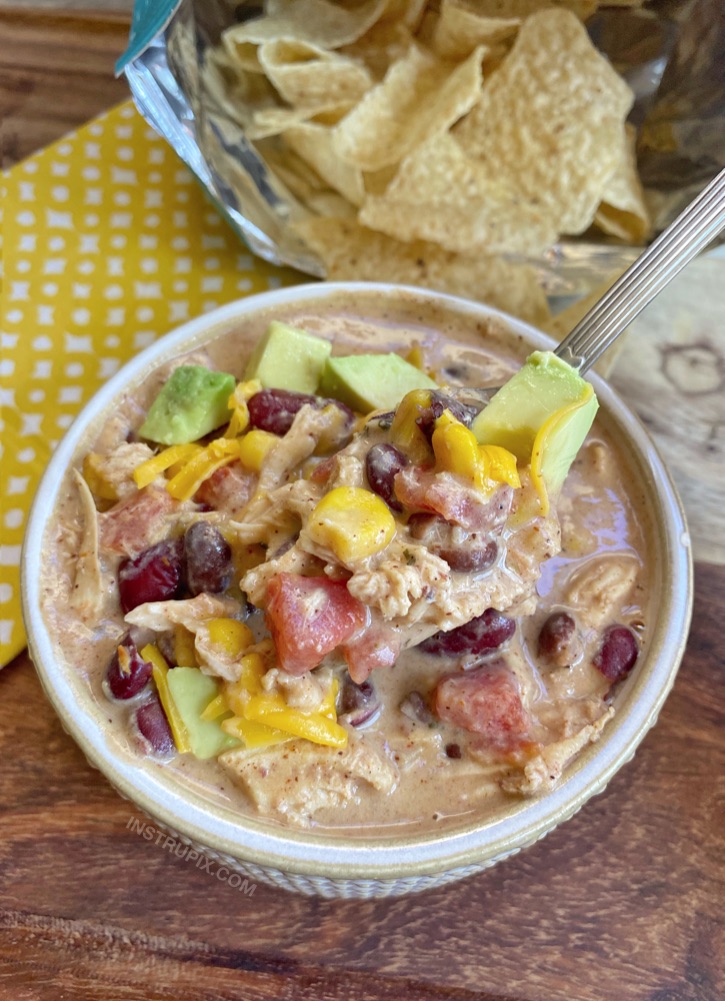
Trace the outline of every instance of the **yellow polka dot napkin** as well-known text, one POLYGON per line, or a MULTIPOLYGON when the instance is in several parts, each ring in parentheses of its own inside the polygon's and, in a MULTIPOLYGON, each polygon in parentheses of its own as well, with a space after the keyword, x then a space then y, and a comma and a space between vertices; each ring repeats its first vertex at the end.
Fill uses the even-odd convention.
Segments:
POLYGON ((55 445, 83 404, 128 359, 172 328, 193 317, 239 297, 303 280, 297 272, 269 265, 250 254, 216 212, 174 152, 150 129, 129 101, 2 175, 0 209, 1 257, 0 344, 0 667, 25 647, 19 592, 19 559, 26 517, 37 485, 55 445))

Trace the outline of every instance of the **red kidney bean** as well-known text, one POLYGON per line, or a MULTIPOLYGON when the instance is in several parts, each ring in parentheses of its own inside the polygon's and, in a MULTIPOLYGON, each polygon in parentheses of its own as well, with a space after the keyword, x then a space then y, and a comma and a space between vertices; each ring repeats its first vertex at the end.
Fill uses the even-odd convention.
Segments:
POLYGON ((540 630, 537 643, 537 654, 543 660, 560 667, 571 666, 581 653, 582 644, 575 620, 570 614, 564 611, 558 611, 551 614, 545 621, 540 630))
POLYGON ((352 410, 340 401, 277 388, 268 388, 260 391, 252 396, 247 402, 251 427, 282 436, 289 431, 299 410, 307 404, 319 409, 331 404, 335 406, 344 414, 347 427, 352 427, 355 418, 352 410))
POLYGON ((498 555, 498 546, 496 540, 487 540, 483 534, 474 532, 463 534, 463 530, 458 528, 457 533, 463 537, 458 541, 455 531, 457 528, 440 516, 423 513, 412 513, 406 523, 412 537, 424 543, 431 552, 445 561, 454 572, 470 573, 475 572, 482 572, 494 564, 498 555))
POLYGON ((135 724, 140 734, 144 738, 152 752, 159 754, 168 754, 174 751, 175 746, 170 728, 162 706, 159 699, 155 697, 139 706, 134 715, 135 724))
POLYGON ((122 611, 126 613, 141 604, 148 602, 170 600, 177 597, 182 581, 183 543, 180 539, 161 542, 147 549, 136 557, 124 559, 119 566, 118 577, 119 594, 122 611))
POLYGON ((399 512, 403 510, 402 506, 395 496, 394 487, 395 476, 408 464, 407 458, 398 448, 391 444, 376 444, 369 449, 365 461, 365 469, 368 482, 372 490, 381 497, 390 508, 399 512))
POLYGON ((430 439, 435 428, 435 421, 448 409, 455 418, 468 427, 478 412, 474 408, 463 403, 454 398, 440 392, 432 391, 430 404, 422 410, 420 416, 416 419, 416 423, 423 433, 430 439))
POLYGON ((380 710, 380 702, 373 684, 367 680, 357 684, 347 675, 342 686, 340 698, 340 712, 345 715, 352 726, 360 726, 371 719, 380 710))
POLYGON ((231 582, 233 574, 232 555, 231 547, 217 527, 204 520, 200 520, 191 525, 184 535, 184 554, 186 581, 189 592, 193 597, 203 593, 219 593, 225 591, 231 582))
POLYGON ((495 609, 489 608, 480 616, 457 628, 447 632, 441 631, 428 638, 419 645, 418 649, 426 653, 438 656, 455 656, 463 654, 478 655, 496 649, 505 643, 514 634, 516 622, 495 609))
POLYGON ((126 700, 135 697, 147 686, 152 674, 152 665, 141 658, 132 639, 126 635, 119 645, 108 667, 106 674, 107 689, 114 698, 120 700, 126 700))
POLYGON ((616 623, 605 630, 600 647, 593 660, 594 666, 606 677, 613 682, 621 681, 629 674, 637 659, 639 652, 639 645, 633 632, 626 626, 616 623))
POLYGON ((317 400, 314 396, 282 389, 269 388, 262 390, 251 396, 247 403, 251 427, 279 435, 285 435, 291 427, 295 417, 301 408, 306 404, 314 405, 317 400))

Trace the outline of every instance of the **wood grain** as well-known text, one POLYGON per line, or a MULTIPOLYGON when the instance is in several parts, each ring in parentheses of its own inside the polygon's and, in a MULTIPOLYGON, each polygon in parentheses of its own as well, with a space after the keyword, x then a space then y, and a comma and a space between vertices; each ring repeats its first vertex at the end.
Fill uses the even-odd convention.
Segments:
MULTIPOLYGON (((572 820, 533 847, 478 877, 416 897, 376 902, 334 902, 297 897, 259 885, 251 897, 135 833, 126 826, 136 814, 85 761, 46 701, 26 654, 0 673, 0 998, 38 1001, 163 1001, 382 999, 437 1001, 716 1001, 725 997, 725 925, 722 908, 725 813, 722 668, 725 646, 721 624, 725 568, 701 563, 696 568, 695 616, 687 652, 672 694, 633 761, 572 820)), ((0 125, 6 166, 124 97, 126 85, 111 78, 113 60, 126 43, 124 20, 106 15, 28 15, 0 10, 0 125)))
POLYGON ((258 885, 250 898, 127 828, 135 812, 88 766, 41 696, 37 679, 23 656, 0 675, 2 714, 0 797, 4 811, 0 885, 0 980, 18 997, 55 998, 64 989, 75 999, 160 998, 227 998, 500 998, 594 1001, 635 998, 650 1001, 717 1001, 725 987, 725 925, 723 921, 723 747, 719 612, 722 572, 703 566, 697 571, 697 615, 687 656, 658 724, 604 794, 589 803, 576 817, 533 847, 478 877, 409 899, 371 902, 314 901, 258 885))
POLYGON ((114 62, 127 46, 129 14, 89 14, 0 8, 0 166, 7 168, 130 95, 126 82, 113 77, 114 62))

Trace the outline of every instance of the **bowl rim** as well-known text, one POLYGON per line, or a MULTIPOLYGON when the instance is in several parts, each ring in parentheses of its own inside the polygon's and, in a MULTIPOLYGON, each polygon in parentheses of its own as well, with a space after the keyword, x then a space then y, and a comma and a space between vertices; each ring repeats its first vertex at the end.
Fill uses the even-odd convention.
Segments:
POLYGON ((98 768, 119 792, 160 823, 211 850, 260 867, 341 882, 372 879, 398 881, 492 862, 533 842, 574 814, 590 797, 602 791, 611 777, 631 756, 655 720, 673 684, 686 643, 692 608, 692 558, 684 512, 678 493, 653 441, 634 413, 597 374, 589 373, 605 416, 628 435, 643 480, 659 501, 655 522, 657 570, 670 574, 649 645, 646 666, 627 680, 626 709, 609 721, 599 742, 584 749, 554 790, 540 797, 518 801, 503 815, 483 822, 470 819, 452 830, 380 838, 346 837, 344 828, 324 833, 287 827, 243 814, 211 802, 154 760, 118 755, 101 722, 102 711, 89 689, 56 654, 42 615, 39 571, 46 523, 55 506, 65 470, 90 427, 99 425, 114 399, 164 361, 208 342, 226 325, 258 311, 347 294, 396 297, 402 294, 435 303, 462 316, 499 321, 532 349, 550 349, 556 342, 535 328, 492 307, 439 292, 388 283, 328 282, 302 284, 245 297, 187 322, 163 336, 124 365, 85 405, 56 449, 39 484, 30 510, 21 556, 21 597, 30 653, 43 686, 62 723, 94 767, 98 768))

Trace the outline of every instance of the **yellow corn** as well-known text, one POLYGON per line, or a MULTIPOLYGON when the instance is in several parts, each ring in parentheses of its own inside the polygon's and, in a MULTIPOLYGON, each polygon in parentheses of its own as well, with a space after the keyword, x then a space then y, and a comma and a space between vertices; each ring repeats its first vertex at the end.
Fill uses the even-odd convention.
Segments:
POLYGON ((158 647, 152 644, 147 644, 140 652, 142 659, 152 664, 153 677, 161 703, 167 718, 177 750, 181 753, 187 753, 191 751, 191 747, 187 729, 179 713, 170 691, 167 678, 169 668, 158 647))
POLYGON ((260 472, 268 454, 280 441, 279 437, 271 433, 257 429, 253 429, 239 439, 239 458, 244 467, 254 472, 260 472))
POLYGON ((234 716, 221 722, 221 727, 224 732, 243 741, 247 749, 259 748, 291 740, 291 734, 255 721, 249 721, 238 716, 234 716))
POLYGON ((210 477, 216 470, 239 458, 239 445, 236 439, 219 438, 214 440, 206 447, 193 456, 167 484, 167 490, 172 497, 179 500, 188 500, 194 495, 204 481, 210 477))
POLYGON ((83 476, 95 497, 101 500, 114 501, 118 500, 118 495, 115 489, 108 481, 105 477, 100 467, 102 458, 98 453, 90 453, 84 458, 83 465, 83 476))
POLYGON ((520 487, 516 456, 501 446, 480 446, 472 431, 456 419, 447 409, 437 420, 432 439, 432 443, 436 461, 436 471, 448 471, 460 477, 482 492, 489 492, 496 483, 503 482, 515 487, 520 487))
POLYGON ((217 618, 207 621, 208 635, 211 643, 223 650, 226 655, 235 660, 242 656, 245 650, 254 643, 254 636, 248 626, 238 620, 227 618, 217 618))
POLYGON ((431 449, 426 437, 416 423, 416 419, 420 416, 423 410, 430 405, 431 395, 430 390, 413 390, 405 395, 403 399, 397 407, 390 431, 390 437, 392 442, 403 450, 415 464, 427 464, 431 459, 431 449))
POLYGON ((223 694, 219 692, 208 704, 200 715, 201 719, 207 721, 213 721, 226 714, 229 710, 226 700, 223 694))
POLYGON ((323 497, 312 512, 307 527, 310 537, 317 543, 332 551, 341 563, 350 564, 380 552, 389 544, 396 532, 396 522, 390 510, 381 498, 366 489, 355 487, 336 487, 323 497))
POLYGON ((233 438, 243 433, 249 425, 249 415, 247 402, 250 397, 261 390, 262 386, 258 379, 238 383, 234 391, 230 396, 227 405, 232 412, 232 416, 225 437, 233 438))
POLYGON ((491 445, 481 445, 479 448, 487 463, 487 473, 490 479, 505 483, 515 488, 520 488, 521 482, 517 467, 517 460, 515 455, 501 446, 491 445))
POLYGON ((432 439, 432 443, 436 461, 436 472, 444 471, 454 473, 481 491, 485 490, 486 464, 473 433, 446 410, 437 420, 432 439))
POLYGON ((177 666, 183 666, 194 667, 198 666, 195 651, 193 634, 183 626, 177 625, 174 630, 174 656, 177 666))
POLYGON ((146 487, 164 472, 178 463, 185 463, 202 451, 202 447, 194 443, 172 445, 139 465, 133 472, 134 479, 139 489, 146 487))

